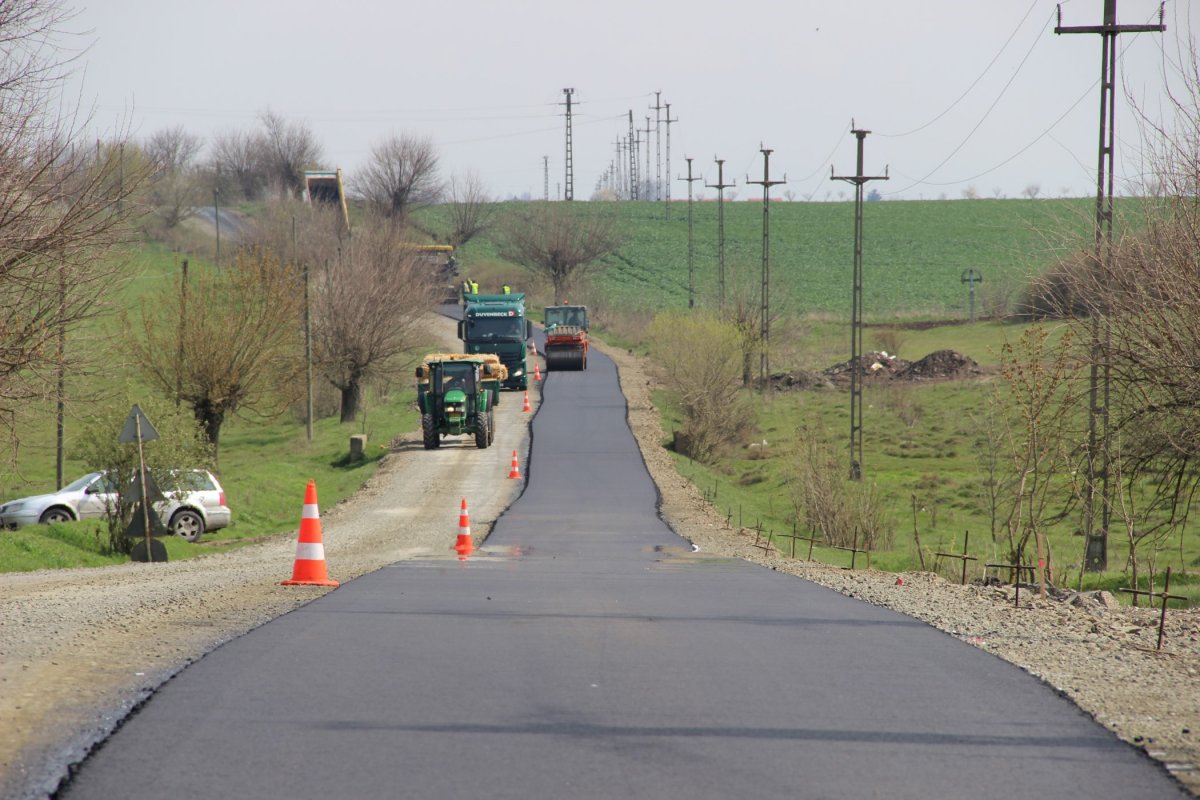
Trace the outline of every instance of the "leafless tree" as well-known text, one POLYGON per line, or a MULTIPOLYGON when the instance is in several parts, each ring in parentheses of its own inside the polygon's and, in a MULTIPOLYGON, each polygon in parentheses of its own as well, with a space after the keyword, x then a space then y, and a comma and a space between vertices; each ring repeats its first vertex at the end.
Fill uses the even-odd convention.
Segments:
POLYGON ((514 212, 505 222, 500 247, 504 257, 549 280, 554 288, 554 303, 561 303, 565 291, 569 289, 604 257, 618 249, 623 239, 612 217, 603 208, 571 203, 538 203, 514 212))
POLYGON ((448 185, 448 213, 452 229, 449 234, 447 243, 459 248, 490 227, 495 211, 495 205, 477 173, 469 172, 463 176, 452 176, 448 185))
POLYGON ((1022 194, 1029 199, 1033 200, 1037 198, 1041 191, 1040 185, 1036 183, 1030 183, 1022 190, 1022 194))
POLYGON ((256 242, 310 269, 314 365, 321 376, 341 392, 341 421, 354 421, 360 409, 365 387, 373 381, 398 377, 410 366, 410 352, 422 339, 422 322, 439 294, 440 278, 427 262, 404 247, 406 230, 395 220, 369 214, 359 221, 351 234, 347 234, 334 211, 297 205, 275 207, 258 230, 256 242))
POLYGON ((320 146, 313 132, 302 123, 288 121, 274 112, 266 111, 260 115, 261 131, 258 136, 258 153, 262 159, 268 188, 282 197, 298 197, 304 188, 304 170, 317 167, 323 156, 320 146))
POLYGON ((267 179, 259 138, 247 132, 234 130, 217 134, 212 141, 209 169, 214 175, 214 184, 227 197, 235 197, 234 192, 249 200, 257 199, 265 188, 267 179))
POLYGON ((402 220, 415 208, 436 202, 442 194, 442 186, 438 176, 438 157, 432 138, 406 134, 393 134, 372 147, 367 165, 351 180, 351 185, 378 213, 402 220))
POLYGON ((189 405, 216 455, 222 426, 229 415, 236 413, 270 417, 282 412, 300 387, 302 284, 296 270, 265 251, 238 251, 231 265, 209 271, 193 271, 186 287, 170 287, 143 299, 140 322, 126 321, 129 345, 146 378, 166 395, 189 405))
POLYGON ((118 279, 118 266, 101 257, 106 249, 130 237, 128 223, 138 210, 130 198, 146 176, 141 161, 125 157, 125 138, 117 138, 91 146, 82 144, 85 120, 75 114, 57 115, 59 91, 69 71, 69 61, 60 57, 56 42, 71 15, 55 0, 15 0, 0 4, 0 401, 9 403, 44 393, 47 374, 63 363, 64 355, 56 343, 63 341, 66 332, 101 311, 103 298, 118 279))
POLYGON ((152 173, 148 189, 148 201, 165 229, 175 227, 192 215, 194 206, 201 200, 199 183, 195 168, 197 158, 203 147, 201 138, 188 132, 183 126, 158 130, 144 144, 142 150, 149 161, 152 173))

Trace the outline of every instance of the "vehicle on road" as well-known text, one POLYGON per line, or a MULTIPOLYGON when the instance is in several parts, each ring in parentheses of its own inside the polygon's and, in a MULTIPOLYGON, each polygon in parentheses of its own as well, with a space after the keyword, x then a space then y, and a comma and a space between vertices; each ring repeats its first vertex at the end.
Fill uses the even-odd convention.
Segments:
POLYGON ((526 342, 532 335, 532 325, 526 317, 524 293, 494 294, 469 293, 464 295, 465 305, 462 319, 458 326, 458 338, 463 341, 465 354, 495 353, 507 369, 507 377, 501 382, 504 389, 527 390, 529 385, 526 342))
POLYGON ((587 369, 588 341, 588 319, 586 306, 561 304, 544 308, 543 322, 546 338, 544 349, 547 371, 556 370, 583 370, 587 369))
MULTIPOLYGON (((86 474, 55 492, 12 500, 0 506, 0 528, 10 530, 35 523, 58 523, 102 518, 118 503, 119 493, 111 478, 103 471, 86 474)), ((207 470, 182 470, 173 474, 180 488, 166 493, 166 498, 153 506, 172 533, 189 541, 196 541, 207 531, 217 530, 228 526, 232 517, 224 492, 216 477, 207 470)))
POLYGON ((438 449, 444 436, 474 435, 477 448, 486 448, 495 440, 495 407, 498 403, 500 386, 507 374, 507 369, 496 354, 429 354, 416 370, 418 402, 422 416, 423 445, 427 449, 438 449))

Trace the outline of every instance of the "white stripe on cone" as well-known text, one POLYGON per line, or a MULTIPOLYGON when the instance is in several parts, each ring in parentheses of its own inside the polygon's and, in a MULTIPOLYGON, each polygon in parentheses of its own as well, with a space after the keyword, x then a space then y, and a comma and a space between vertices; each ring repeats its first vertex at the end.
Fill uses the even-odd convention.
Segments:
POLYGON ((309 543, 299 542, 297 545, 296 560, 319 560, 323 561, 325 559, 323 543, 309 543))
POLYGON ((317 504, 304 504, 302 511, 302 519, 319 519, 319 510, 317 504))

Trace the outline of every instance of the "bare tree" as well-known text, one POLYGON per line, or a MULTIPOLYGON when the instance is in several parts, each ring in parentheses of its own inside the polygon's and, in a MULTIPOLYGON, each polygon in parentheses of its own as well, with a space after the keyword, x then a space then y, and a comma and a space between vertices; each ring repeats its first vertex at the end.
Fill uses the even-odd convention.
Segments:
POLYGON ((372 147, 367 165, 352 180, 351 185, 378 213, 403 220, 412 209, 436 202, 441 196, 442 188, 437 172, 439 159, 431 138, 405 134, 393 134, 372 147))
POLYGON ((322 375, 341 392, 341 422, 355 421, 361 406, 365 384, 379 378, 395 377, 413 364, 411 350, 423 339, 423 316, 432 307, 437 293, 433 277, 425 262, 402 248, 404 230, 394 222, 380 217, 357 225, 350 247, 345 249, 341 258, 319 264, 315 272, 312 314, 315 364, 322 375))
POLYGON ((620 233, 612 218, 603 209, 568 203, 540 203, 516 212, 506 221, 500 247, 504 257, 549 280, 554 288, 554 303, 561 302, 565 291, 569 289, 601 259, 618 249, 622 241, 620 233))
POLYGON ((1037 198, 1041 191, 1040 185, 1036 183, 1030 183, 1022 190, 1022 194, 1029 199, 1033 200, 1037 198))
POLYGON ((313 132, 302 123, 290 123, 280 115, 267 110, 260 115, 262 130, 258 136, 258 153, 262 159, 268 188, 282 197, 298 197, 304 188, 304 170, 318 167, 322 157, 321 148, 313 132))
POLYGON ((451 176, 448 187, 448 212, 452 229, 447 239, 449 244, 459 248, 490 227, 495 211, 495 206, 477 173, 469 172, 464 176, 451 176))
POLYGON ((118 265, 100 257, 105 250, 131 236, 128 224, 138 210, 131 197, 145 177, 144 161, 125 157, 125 139, 119 138, 89 146, 83 144, 82 120, 73 114, 56 115, 58 93, 67 75, 69 62, 58 55, 57 40, 71 15, 55 0, 15 0, 0 4, 0 401, 12 401, 44 394, 46 373, 62 365, 64 356, 55 343, 64 341, 66 332, 101 311, 101 302, 119 276, 118 265))
POLYGON ((228 415, 236 413, 273 417, 284 410, 299 388, 298 376, 302 368, 300 326, 303 297, 301 281, 293 267, 262 251, 239 251, 230 266, 214 271, 193 271, 185 294, 181 287, 170 287, 142 300, 140 323, 125 322, 135 360, 151 383, 168 396, 189 404, 216 457, 221 428, 228 415))
POLYGON ((195 168, 198 156, 203 146, 201 138, 189 132, 182 126, 158 130, 146 141, 142 148, 153 170, 149 184, 148 201, 165 229, 173 228, 191 216, 195 205, 201 200, 200 189, 195 168))
POLYGON ((235 130, 217 134, 212 141, 209 169, 214 173, 214 184, 228 197, 233 197, 235 191, 242 197, 249 200, 258 199, 265 187, 267 182, 259 139, 247 132, 235 130))

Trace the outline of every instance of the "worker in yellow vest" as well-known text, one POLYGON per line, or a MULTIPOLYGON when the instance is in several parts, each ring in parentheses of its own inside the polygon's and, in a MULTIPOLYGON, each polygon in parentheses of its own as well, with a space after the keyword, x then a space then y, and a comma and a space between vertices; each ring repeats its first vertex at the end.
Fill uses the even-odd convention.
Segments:
POLYGON ((511 286, 510 286, 506 284, 502 286, 502 292, 506 295, 511 294, 511 286))
POLYGON ((479 294, 479 284, 471 278, 470 282, 471 288, 471 292, 475 294, 479 294))

